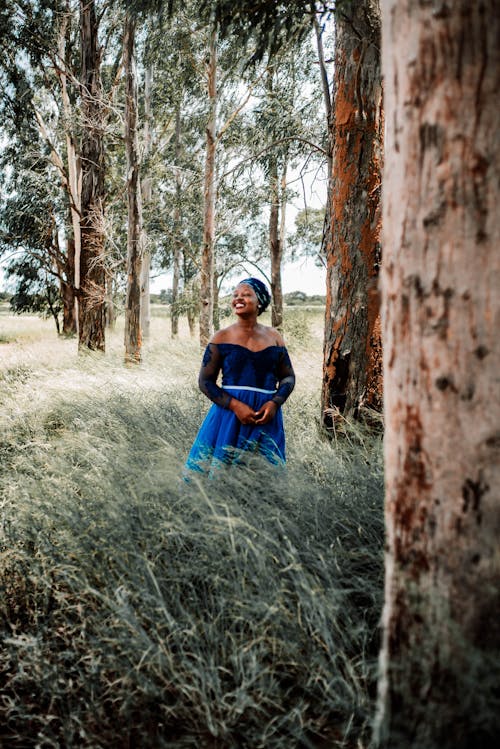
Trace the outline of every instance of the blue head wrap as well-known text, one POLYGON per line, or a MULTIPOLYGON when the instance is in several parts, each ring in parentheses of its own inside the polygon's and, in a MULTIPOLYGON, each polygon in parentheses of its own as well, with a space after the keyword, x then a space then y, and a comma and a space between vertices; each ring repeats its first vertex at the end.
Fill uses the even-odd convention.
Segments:
POLYGON ((257 278, 251 277, 240 281, 238 285, 243 284, 249 285, 254 291, 257 297, 259 305, 259 316, 269 305, 271 300, 271 296, 267 287, 264 283, 257 278))

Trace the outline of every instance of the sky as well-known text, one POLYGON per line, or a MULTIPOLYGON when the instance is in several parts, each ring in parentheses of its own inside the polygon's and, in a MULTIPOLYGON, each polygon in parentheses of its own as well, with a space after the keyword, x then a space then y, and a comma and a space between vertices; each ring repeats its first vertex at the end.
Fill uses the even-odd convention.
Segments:
MULTIPOLYGON (((309 295, 326 295, 326 267, 317 267, 312 258, 302 258, 294 262, 285 264, 282 270, 282 281, 283 293, 289 293, 295 291, 301 291, 309 295)), ((171 273, 164 273, 153 276, 150 286, 151 293, 158 294, 164 289, 170 289, 172 285, 171 273)), ((229 293, 240 278, 255 275, 266 281, 252 266, 248 265, 245 272, 239 274, 223 285, 223 293, 229 293)))

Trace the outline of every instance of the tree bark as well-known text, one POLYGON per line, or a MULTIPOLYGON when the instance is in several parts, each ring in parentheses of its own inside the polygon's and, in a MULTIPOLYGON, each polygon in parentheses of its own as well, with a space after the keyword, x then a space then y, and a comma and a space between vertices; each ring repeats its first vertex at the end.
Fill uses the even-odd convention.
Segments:
POLYGON ((272 326, 280 330, 283 328, 283 296, 282 289, 281 268, 283 252, 283 244, 280 229, 280 196, 279 183, 278 160, 274 153, 269 160, 270 200, 269 235, 269 240, 271 263, 271 281, 272 303, 271 312, 272 326))
POLYGON ((60 281, 61 296, 63 304, 63 318, 62 331, 63 335, 70 336, 74 335, 77 331, 74 281, 75 271, 75 243, 72 235, 67 237, 66 246, 66 257, 64 277, 60 281))
POLYGON ((104 114, 100 73, 101 51, 98 44, 98 21, 96 16, 94 0, 80 0, 81 51, 82 129, 81 161, 82 166, 81 218, 80 222, 81 238, 79 313, 79 347, 105 351, 105 278, 104 255, 104 175, 105 171, 103 142, 104 124, 104 114))
MULTIPOLYGON (((150 245, 142 221, 142 249, 143 255, 141 281, 141 303, 140 307, 142 336, 144 340, 150 337, 151 317, 150 278, 151 258, 150 245)), ((153 72, 152 65, 148 65, 145 70, 144 87, 144 125, 143 148, 143 161, 148 162, 152 149, 152 118, 151 95, 153 72)), ((152 193, 152 185, 151 168, 148 164, 148 171, 142 182, 142 195, 143 207, 148 205, 151 201, 152 193)))
POLYGON ((175 179, 175 195, 176 203, 174 211, 174 223, 175 227, 174 234, 173 263, 172 293, 171 314, 171 337, 175 339, 178 335, 179 319, 179 294, 180 278, 181 254, 180 240, 181 234, 181 193, 182 189, 180 167, 179 169, 181 146, 181 104, 180 102, 176 112, 175 139, 175 156, 176 160, 175 179))
POLYGON ((137 86, 135 66, 135 22, 130 15, 126 13, 124 40, 124 63, 126 84, 125 99, 125 141, 127 160, 127 191, 128 213, 127 248, 127 293, 125 311, 125 361, 131 363, 139 363, 141 359, 142 336, 141 327, 141 282, 142 260, 142 210, 140 180, 140 163, 138 149, 137 124, 137 86))
POLYGON ((74 120, 74 115, 68 91, 66 65, 69 68, 71 20, 73 12, 67 0, 62 20, 58 43, 58 49, 59 59, 64 62, 57 71, 61 87, 61 95, 64 114, 67 160, 67 180, 63 180, 63 185, 67 192, 69 203, 69 225, 67 229, 67 263, 66 282, 62 288, 63 304, 63 333, 67 335, 78 333, 78 292, 80 280, 81 232, 80 226, 81 206, 81 166, 80 159, 77 153, 76 140, 71 124, 74 120))
POLYGON ((500 132, 498 126, 498 92, 500 88, 500 14, 496 0, 429 4, 416 0, 383 0, 383 67, 387 133, 386 160, 384 170, 384 260, 382 270, 384 369, 387 557, 376 741, 380 747, 423 749, 487 749, 497 745, 500 728, 498 705, 500 619, 498 534, 500 529, 500 349, 499 344, 500 290, 500 132))
POLYGON ((215 173, 216 144, 217 140, 216 131, 217 96, 216 77, 217 70, 216 31, 211 31, 209 54, 207 66, 207 80, 209 103, 209 115, 206 130, 206 144, 204 190, 204 218, 200 281, 200 343, 203 348, 211 337, 213 314, 213 283, 214 261, 215 215, 216 180, 215 173))
POLYGON ((214 268, 213 287, 213 325, 214 331, 218 331, 220 328, 220 318, 219 295, 219 276, 214 268))
POLYGON ((380 329, 377 325, 379 310, 377 280, 380 261, 380 184, 382 133, 380 55, 380 18, 378 0, 361 0, 355 3, 339 6, 336 19, 335 74, 333 88, 334 105, 329 127, 332 161, 323 242, 323 251, 327 261, 327 291, 325 325, 322 406, 324 423, 329 426, 337 409, 350 416, 356 416, 361 405, 381 408, 381 383, 376 373, 381 372, 380 329))

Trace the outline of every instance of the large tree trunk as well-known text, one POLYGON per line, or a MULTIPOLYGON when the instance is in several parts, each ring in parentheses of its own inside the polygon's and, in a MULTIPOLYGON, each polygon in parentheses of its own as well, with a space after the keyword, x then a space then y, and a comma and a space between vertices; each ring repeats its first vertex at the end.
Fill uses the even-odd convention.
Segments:
POLYGON ((387 131, 386 162, 384 172, 384 260, 382 270, 384 369, 387 554, 377 740, 382 747, 422 749, 485 749, 498 745, 500 715, 498 708, 500 617, 498 536, 500 529, 500 250, 500 132, 498 126, 498 93, 500 89, 500 12, 496 0, 430 4, 415 0, 383 0, 383 66, 387 131))
POLYGON ((215 173, 216 139, 217 89, 216 84, 217 62, 216 44, 217 38, 216 32, 212 31, 211 35, 208 61, 207 66, 207 80, 209 103, 209 115, 206 130, 206 143, 204 193, 204 218, 200 281, 200 318, 199 322, 200 334, 200 342, 202 347, 206 345, 211 335, 213 314, 213 281, 214 259, 215 217, 216 178, 215 173))
POLYGON ((334 105, 329 127, 332 153, 332 164, 323 242, 323 250, 327 260, 327 292, 325 326, 322 407, 325 424, 329 425, 337 409, 350 416, 356 415, 361 404, 381 408, 381 383, 376 381, 372 365, 380 361, 380 341, 376 325, 379 312, 377 280, 380 257, 380 213, 379 208, 382 135, 380 56, 380 20, 378 0, 359 0, 359 2, 340 5, 336 17, 335 74, 333 92, 334 105))
POLYGON ((141 327, 141 281, 142 259, 142 212, 139 169, 140 171, 137 131, 137 87, 135 67, 135 22, 128 13, 125 20, 124 47, 124 63, 126 84, 125 111, 125 141, 127 160, 127 190, 128 212, 127 249, 127 293, 125 311, 125 361, 133 363, 140 363, 142 342, 141 327))
POLYGON ((101 51, 98 45, 98 21, 96 17, 94 0, 80 0, 81 48, 82 116, 82 145, 81 149, 82 171, 81 216, 80 224, 81 232, 80 282, 79 305, 79 347, 105 351, 105 286, 103 213, 104 209, 104 150, 103 146, 104 118, 100 73, 101 51))

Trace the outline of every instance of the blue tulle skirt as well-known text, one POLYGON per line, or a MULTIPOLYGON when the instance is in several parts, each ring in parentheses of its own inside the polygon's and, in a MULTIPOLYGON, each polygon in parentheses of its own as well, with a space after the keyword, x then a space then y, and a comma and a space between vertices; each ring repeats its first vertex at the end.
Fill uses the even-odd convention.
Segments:
MULTIPOLYGON (((277 465, 285 463, 285 439, 282 412, 280 407, 272 421, 264 425, 245 425, 240 422, 232 411, 213 404, 203 422, 189 454, 186 464, 187 469, 201 471, 209 471, 218 465, 241 463, 249 452, 260 454, 272 463, 277 465)), ((249 387, 227 387, 228 392, 237 399, 249 405, 253 410, 258 411, 264 403, 272 398, 274 391, 264 391, 249 387)))

